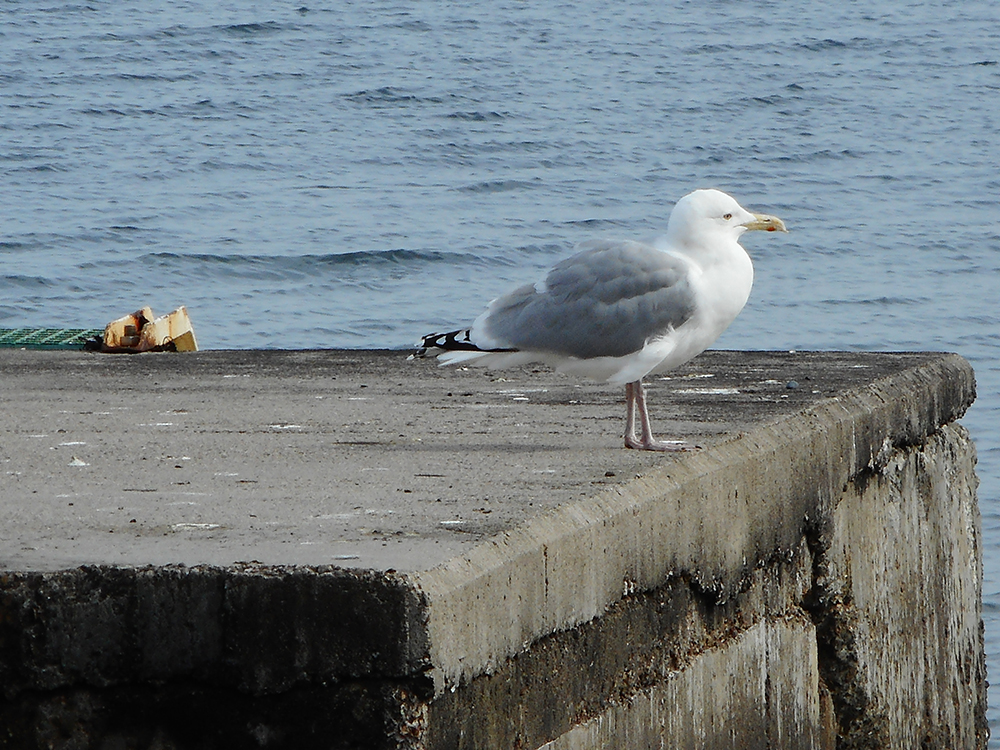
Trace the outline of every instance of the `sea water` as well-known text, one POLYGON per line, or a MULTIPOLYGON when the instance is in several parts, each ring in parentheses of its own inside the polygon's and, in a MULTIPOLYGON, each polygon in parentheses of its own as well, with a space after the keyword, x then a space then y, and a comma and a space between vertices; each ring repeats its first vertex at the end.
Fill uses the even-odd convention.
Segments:
MULTIPOLYGON (((740 349, 948 350, 964 354, 977 369, 979 399, 964 420, 978 443, 985 560, 984 618, 990 672, 1000 672, 1000 11, 991 0, 934 3, 706 2, 558 3, 370 0, 332 4, 225 2, 9 2, 0 5, 0 327, 95 327, 147 303, 160 313, 186 304, 203 348, 408 347, 426 332, 470 322, 489 299, 518 283, 535 280, 582 239, 648 236, 662 231, 674 200, 696 187, 728 190, 747 207, 783 217, 791 234, 744 237, 758 273, 749 306, 716 346, 740 349)), ((1000 698, 994 690, 988 709, 992 728, 1000 728, 1000 698)))

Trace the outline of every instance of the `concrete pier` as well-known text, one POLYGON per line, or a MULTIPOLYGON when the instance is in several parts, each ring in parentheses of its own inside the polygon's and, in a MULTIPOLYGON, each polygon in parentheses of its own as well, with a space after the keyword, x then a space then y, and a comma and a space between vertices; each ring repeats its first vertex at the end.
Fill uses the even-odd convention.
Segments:
POLYGON ((960 356, 933 354, 707 352, 680 371, 650 382, 650 407, 658 435, 696 441, 701 451, 661 456, 622 449, 623 393, 607 385, 577 382, 539 367, 499 372, 443 369, 397 352, 210 352, 126 356, 0 349, 0 747, 21 748, 796 748, 984 748, 986 685, 980 605, 982 569, 973 443, 958 421, 975 397, 974 373, 960 356))

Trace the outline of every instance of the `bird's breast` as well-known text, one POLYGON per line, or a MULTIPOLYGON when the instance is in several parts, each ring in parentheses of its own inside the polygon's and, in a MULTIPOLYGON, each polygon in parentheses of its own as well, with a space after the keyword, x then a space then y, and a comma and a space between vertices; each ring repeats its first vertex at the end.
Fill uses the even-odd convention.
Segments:
POLYGON ((734 253, 723 262, 710 265, 702 268, 700 273, 692 279, 699 300, 698 311, 702 325, 714 330, 716 338, 729 326, 742 310, 749 298, 754 278, 752 261, 747 253, 738 245, 739 251, 734 253))

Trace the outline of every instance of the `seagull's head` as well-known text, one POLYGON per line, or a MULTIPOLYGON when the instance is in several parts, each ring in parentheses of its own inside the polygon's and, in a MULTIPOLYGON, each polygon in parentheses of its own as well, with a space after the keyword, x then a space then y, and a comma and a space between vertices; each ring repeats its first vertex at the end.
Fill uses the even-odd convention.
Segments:
POLYGON ((728 237, 735 241, 746 231, 755 230, 788 232, 781 219, 767 214, 755 214, 741 207, 736 200, 724 192, 713 189, 700 189, 686 195, 677 202, 669 218, 667 234, 675 242, 682 245, 689 245, 710 237, 728 237))

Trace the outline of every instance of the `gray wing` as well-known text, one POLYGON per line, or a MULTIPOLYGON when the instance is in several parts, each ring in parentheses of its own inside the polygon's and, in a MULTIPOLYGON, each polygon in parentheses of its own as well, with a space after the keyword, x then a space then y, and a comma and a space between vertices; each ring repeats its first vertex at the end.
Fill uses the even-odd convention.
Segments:
POLYGON ((694 294, 684 262, 644 243, 629 241, 600 241, 586 244, 584 250, 558 264, 549 272, 542 285, 525 285, 494 301, 481 321, 484 333, 500 345, 521 350, 540 351, 586 359, 603 356, 623 356, 642 349, 647 340, 681 325, 692 316, 695 308, 694 294))

